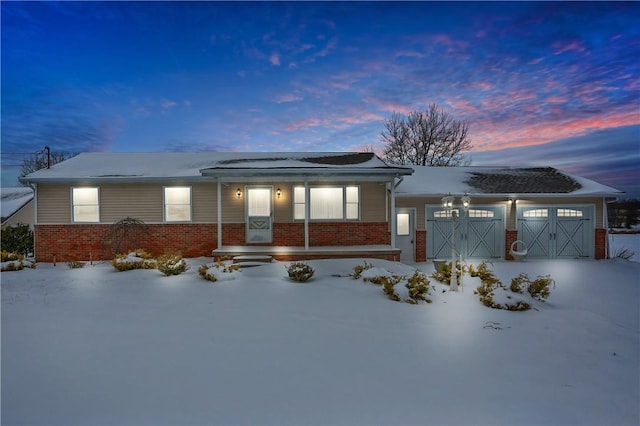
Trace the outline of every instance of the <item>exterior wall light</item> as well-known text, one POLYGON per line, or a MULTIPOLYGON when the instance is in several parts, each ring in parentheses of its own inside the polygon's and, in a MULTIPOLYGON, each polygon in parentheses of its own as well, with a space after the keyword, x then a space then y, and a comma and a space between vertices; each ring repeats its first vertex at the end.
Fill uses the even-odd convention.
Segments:
POLYGON ((279 188, 277 188, 276 191, 277 198, 280 198, 282 193, 281 189, 279 188))
POLYGON ((237 188, 236 192, 236 196, 237 198, 241 198, 242 194, 242 192, 240 188, 237 188))

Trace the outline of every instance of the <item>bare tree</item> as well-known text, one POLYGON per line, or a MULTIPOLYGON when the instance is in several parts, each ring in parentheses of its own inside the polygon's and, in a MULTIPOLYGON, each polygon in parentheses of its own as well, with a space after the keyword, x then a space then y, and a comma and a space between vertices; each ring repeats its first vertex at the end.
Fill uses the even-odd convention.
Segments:
POLYGON ((463 121, 453 119, 448 112, 444 111, 436 104, 431 104, 425 112, 415 110, 405 117, 395 113, 385 121, 381 137, 386 146, 383 153, 384 159, 391 163, 405 165, 403 164, 438 166, 457 166, 464 163, 463 152, 470 150, 472 146, 469 137, 469 124, 463 121))
POLYGON ((47 146, 44 150, 39 152, 31 157, 24 160, 21 169, 20 177, 23 177, 38 170, 46 168, 73 157, 78 154, 70 154, 62 152, 49 152, 47 146))

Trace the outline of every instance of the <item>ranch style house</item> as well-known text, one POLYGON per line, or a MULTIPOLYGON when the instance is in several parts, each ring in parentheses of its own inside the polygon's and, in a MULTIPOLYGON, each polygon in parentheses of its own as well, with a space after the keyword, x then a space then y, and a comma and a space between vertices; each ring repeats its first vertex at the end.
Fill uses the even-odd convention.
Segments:
POLYGON ((250 153, 200 152, 196 153, 84 153, 21 178, 35 190, 35 255, 39 262, 112 259, 116 251, 143 248, 156 255, 176 251, 187 257, 267 254, 281 260, 351 257, 369 257, 414 262, 450 257, 453 231, 455 248, 464 259, 513 259, 510 250, 515 240, 527 247, 527 258, 607 258, 607 203, 615 200, 622 191, 551 168, 395 166, 386 163, 373 153, 250 153), (116 225, 132 217, 145 231, 126 235, 116 225))

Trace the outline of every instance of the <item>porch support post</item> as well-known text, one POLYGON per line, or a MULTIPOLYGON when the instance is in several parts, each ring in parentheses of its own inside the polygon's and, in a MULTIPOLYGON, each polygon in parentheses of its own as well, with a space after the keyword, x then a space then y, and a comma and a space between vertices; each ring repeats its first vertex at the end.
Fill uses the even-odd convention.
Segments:
POLYGON ((390 195, 391 200, 390 213, 390 241, 392 249, 396 249, 396 244, 395 231, 396 227, 395 198, 395 194, 396 178, 394 177, 391 182, 390 195))
POLYGON ((305 212, 304 227, 305 249, 307 252, 309 249, 309 228, 310 206, 310 194, 309 185, 306 179, 304 183, 305 187, 305 212))
POLYGON ((222 219, 221 186, 222 188, 221 182, 219 177, 217 180, 217 239, 217 247, 219 250, 222 246, 222 219))

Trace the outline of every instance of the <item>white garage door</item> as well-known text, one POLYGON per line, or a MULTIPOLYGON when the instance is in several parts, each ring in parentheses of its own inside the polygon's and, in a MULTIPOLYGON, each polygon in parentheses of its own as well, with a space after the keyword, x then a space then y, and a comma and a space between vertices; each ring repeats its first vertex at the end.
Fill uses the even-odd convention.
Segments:
MULTIPOLYGON (((504 251, 504 207, 500 206, 472 207, 466 214, 460 209, 456 210, 459 217, 455 222, 456 251, 465 259, 481 259, 502 258, 504 251)), ((426 206, 427 232, 427 258, 451 258, 451 240, 452 222, 451 215, 440 206, 426 206)))
POLYGON ((517 210, 518 226, 518 239, 524 242, 528 250, 527 258, 593 258, 594 246, 594 206, 571 206, 561 207, 539 206, 518 206, 517 210))

